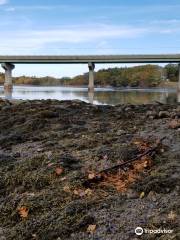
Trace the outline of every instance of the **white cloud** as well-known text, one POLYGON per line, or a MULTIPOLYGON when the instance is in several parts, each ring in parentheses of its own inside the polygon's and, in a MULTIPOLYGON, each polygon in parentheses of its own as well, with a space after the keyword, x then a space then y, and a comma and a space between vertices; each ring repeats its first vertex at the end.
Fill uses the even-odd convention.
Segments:
POLYGON ((79 10, 76 6, 76 9, 74 6, 70 5, 30 5, 22 6, 24 5, 20 5, 18 6, 14 6, 7 8, 3 9, 6 11, 23 11, 21 12, 28 11, 49 11, 58 10, 56 9, 61 10, 66 10, 70 11, 74 10, 73 11, 78 9, 79 10))
MULTIPOLYGON (((38 4, 32 5, 34 4, 26 5, 22 5, 14 6, 15 10, 24 11, 50 11, 56 9, 61 9, 71 11, 85 11, 85 10, 89 11, 89 9, 106 10, 112 11, 110 10, 112 10, 116 12, 122 11, 122 13, 126 12, 131 13, 137 12, 140 13, 144 12, 142 13, 148 12, 146 13, 159 12, 166 12, 170 10, 172 11, 177 9, 180 8, 180 4, 163 4, 165 5, 160 4, 156 4, 152 3, 153 4, 140 5, 132 4, 131 7, 127 4, 119 4, 121 3, 115 4, 106 4, 96 5, 90 4, 92 5, 82 4, 77 4, 74 3, 70 4, 57 4, 45 5, 47 4, 39 5, 38 4)), ((9 0, 0 0, 0 2, 6 2, 9 0)))
POLYGON ((5 11, 10 12, 14 12, 15 10, 15 8, 13 7, 8 7, 10 8, 6 8, 5 11))
POLYGON ((0 0, 0 5, 4 5, 7 4, 8 0, 0 0))
MULTIPOLYGON (((155 26, 150 24, 145 28, 144 26, 138 27, 127 25, 129 26, 117 25, 104 24, 88 25, 83 24, 81 25, 69 25, 59 26, 49 29, 37 29, 33 30, 31 27, 24 29, 14 30, 5 28, 1 30, 0 47, 1 54, 47 54, 49 53, 60 54, 64 53, 75 54, 75 48, 79 47, 80 50, 77 52, 80 52, 84 46, 88 46, 87 47, 84 51, 91 50, 91 52, 96 52, 101 51, 112 47, 112 40, 125 41, 131 39, 139 38, 150 35, 158 36, 163 34, 170 35, 177 33, 179 34, 180 30, 179 26, 166 25, 157 25, 155 26), (68 48, 70 44, 72 49, 68 48), (95 47, 90 50, 91 46, 95 47), (111 44, 109 47, 109 42, 111 44), (67 46, 67 48, 63 48, 67 46)), ((113 51, 110 48, 109 52, 113 51)))
POLYGON ((180 19, 166 19, 164 20, 154 20, 150 22, 153 24, 179 24, 180 23, 180 19))
POLYGON ((96 25, 96 27, 93 25, 75 25, 73 26, 64 26, 58 27, 54 29, 42 30, 19 30, 14 31, 10 30, 10 31, 6 30, 2 31, 0 42, 0 48, 1 52, 3 51, 7 51, 10 49, 18 50, 25 49, 23 50, 37 49, 42 48, 46 46, 53 46, 54 44, 71 43, 71 44, 92 43, 99 41, 105 41, 109 39, 122 39, 133 38, 138 37, 147 32, 147 30, 143 28, 138 28, 129 26, 107 25, 96 25))

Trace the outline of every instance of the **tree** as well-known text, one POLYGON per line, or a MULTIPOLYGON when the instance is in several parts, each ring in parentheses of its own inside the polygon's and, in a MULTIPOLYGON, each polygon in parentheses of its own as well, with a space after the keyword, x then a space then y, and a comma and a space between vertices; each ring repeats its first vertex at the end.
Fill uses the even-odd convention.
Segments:
POLYGON ((179 75, 178 69, 178 65, 176 64, 169 64, 165 66, 165 67, 167 78, 168 79, 173 82, 177 82, 178 80, 178 73, 179 75))

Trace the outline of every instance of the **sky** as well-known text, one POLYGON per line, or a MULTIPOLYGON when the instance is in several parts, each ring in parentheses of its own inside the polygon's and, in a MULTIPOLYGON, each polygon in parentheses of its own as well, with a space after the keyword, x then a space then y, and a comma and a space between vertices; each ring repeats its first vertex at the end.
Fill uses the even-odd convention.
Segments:
MULTIPOLYGON (((19 0, 0 0, 0 55, 22 55, 26 54, 33 55, 46 55, 100 54, 147 54, 170 53, 180 53, 180 0, 82 0, 33 0, 29 1, 19 0)), ((74 76, 88 71, 87 65, 16 65, 14 72, 15 76, 23 75, 50 76, 60 77, 65 76, 74 76)), ((98 65, 95 69, 105 68, 116 65, 98 65)))

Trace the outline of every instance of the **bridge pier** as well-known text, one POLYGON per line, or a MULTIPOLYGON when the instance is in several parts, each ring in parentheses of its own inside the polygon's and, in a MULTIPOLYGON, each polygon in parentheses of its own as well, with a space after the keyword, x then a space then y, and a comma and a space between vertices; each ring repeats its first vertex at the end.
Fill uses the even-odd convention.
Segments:
POLYGON ((88 91, 94 91, 94 74, 95 64, 91 62, 89 64, 88 62, 89 74, 89 80, 88 91))
POLYGON ((180 63, 179 61, 178 68, 178 80, 177 93, 177 102, 180 103, 180 63))
POLYGON ((178 76, 179 74, 178 83, 178 92, 180 92, 180 63, 179 61, 178 68, 178 76))
POLYGON ((11 98, 10 97, 12 94, 13 83, 12 80, 12 70, 16 67, 13 64, 9 63, 2 63, 1 67, 2 65, 2 67, 5 71, 5 76, 4 89, 5 95, 7 98, 11 98))

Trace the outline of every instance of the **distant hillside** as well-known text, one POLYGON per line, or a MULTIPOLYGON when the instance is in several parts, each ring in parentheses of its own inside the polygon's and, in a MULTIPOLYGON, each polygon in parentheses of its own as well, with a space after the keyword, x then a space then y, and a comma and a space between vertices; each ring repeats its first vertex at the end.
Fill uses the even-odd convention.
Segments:
MULTIPOLYGON (((103 69, 95 72, 95 86, 103 86, 124 87, 155 87, 160 85, 164 79, 169 79, 169 81, 174 82, 178 81, 178 66, 175 64, 167 64, 164 68, 157 65, 148 65, 131 67, 103 69)), ((66 77, 62 78, 44 77, 39 78, 37 77, 31 77, 23 76, 14 78, 14 83, 18 85, 21 84, 31 85, 48 86, 48 85, 55 86, 59 85, 68 86, 77 86, 88 85, 88 73, 77 76, 73 78, 66 77)), ((0 84, 4 84, 4 74, 0 72, 0 84)))
MULTIPOLYGON (((161 67, 152 65, 147 65, 143 66, 139 66, 127 68, 112 68, 99 70, 99 71, 95 73, 95 85, 99 86, 103 86, 124 87, 128 87, 126 86, 134 87, 155 86, 159 85, 159 84, 161 80, 161 67)), ((88 73, 85 73, 87 74, 77 76, 69 81, 67 83, 71 85, 82 85, 83 83, 88 84, 88 73)), ((66 85, 66 81, 62 81, 65 83, 66 85)))

